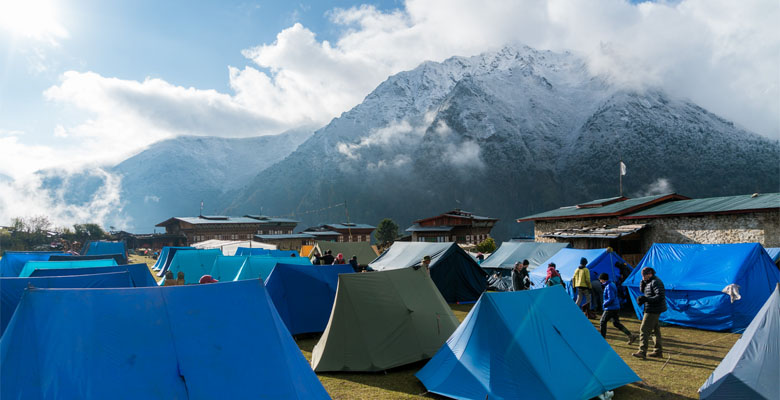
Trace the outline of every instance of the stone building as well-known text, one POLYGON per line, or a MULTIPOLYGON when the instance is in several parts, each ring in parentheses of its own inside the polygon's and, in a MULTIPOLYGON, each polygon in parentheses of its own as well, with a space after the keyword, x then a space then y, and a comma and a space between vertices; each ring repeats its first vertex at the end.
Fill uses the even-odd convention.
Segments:
POLYGON ((487 217, 477 216, 469 212, 458 209, 436 216, 418 220, 410 227, 406 229, 406 232, 410 232, 412 236, 411 241, 428 242, 454 242, 462 244, 477 244, 488 238, 493 227, 498 221, 498 219, 487 217))
POLYGON ((675 194, 671 194, 630 199, 623 197, 598 200, 574 206, 565 207, 521 218, 517 222, 534 221, 535 240, 541 242, 568 242, 575 248, 596 248, 611 247, 630 263, 636 264, 653 243, 698 243, 705 244, 757 242, 767 247, 780 247, 780 193, 769 193, 696 199, 692 199, 675 194))
POLYGON ((166 228, 166 235, 176 235, 185 237, 188 244, 214 239, 219 240, 251 240, 255 234, 270 235, 291 234, 298 222, 290 219, 276 218, 258 215, 247 215, 243 217, 213 216, 183 217, 174 217, 155 225, 166 228))

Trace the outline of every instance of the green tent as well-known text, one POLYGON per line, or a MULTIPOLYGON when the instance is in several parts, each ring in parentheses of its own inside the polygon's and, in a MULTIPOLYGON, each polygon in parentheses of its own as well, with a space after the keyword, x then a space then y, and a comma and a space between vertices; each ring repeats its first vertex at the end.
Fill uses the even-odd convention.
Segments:
POLYGON ((327 327, 312 353, 312 365, 315 372, 330 371, 381 371, 432 357, 458 326, 458 321, 424 269, 404 268, 386 271, 339 275, 337 294, 327 327))
POLYGON ((373 249, 369 242, 341 242, 317 241, 314 248, 323 256, 327 250, 331 250, 334 257, 340 252, 347 261, 353 256, 357 256, 358 265, 362 266, 366 266, 379 256, 379 254, 373 249))

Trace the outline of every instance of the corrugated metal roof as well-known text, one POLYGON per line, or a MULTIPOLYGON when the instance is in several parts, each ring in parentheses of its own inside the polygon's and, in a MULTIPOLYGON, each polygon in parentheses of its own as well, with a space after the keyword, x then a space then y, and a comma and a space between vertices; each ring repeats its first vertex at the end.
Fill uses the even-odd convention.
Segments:
MULTIPOLYGON (((614 216, 628 213, 649 203, 661 200, 668 196, 669 200, 678 199, 684 199, 685 197, 674 194, 665 194, 663 195, 649 196, 625 200, 599 207, 590 207, 580 208, 576 206, 569 206, 541 213, 519 218, 518 222, 530 220, 547 219, 570 219, 594 217, 605 216, 614 216)), ((595 201, 604 201, 604 199, 595 201)))
POLYGON ((256 219, 261 221, 262 222, 282 223, 286 222, 291 223, 296 223, 296 225, 299 221, 291 219, 285 218, 271 217, 263 215, 246 215, 243 217, 246 217, 256 219))
POLYGON ((622 198, 621 196, 615 196, 617 197, 612 197, 603 199, 599 199, 583 203, 580 203, 579 206, 586 206, 597 205, 612 202, 614 202, 622 198))
POLYGON ((201 224, 235 224, 239 223, 244 224, 262 224, 263 222, 251 218, 241 217, 225 217, 228 219, 208 219, 197 217, 174 217, 174 219, 180 220, 194 225, 201 224))
POLYGON ((410 232, 448 232, 450 231, 455 227, 451 226, 420 226, 419 224, 415 224, 405 230, 405 231, 410 232))
POLYGON ((315 239, 315 236, 308 234, 298 233, 296 234, 285 234, 263 235, 254 235, 254 237, 263 240, 273 240, 296 239, 315 239))
POLYGON ((365 224, 360 224, 354 223, 356 224, 349 223, 351 224, 347 224, 341 223, 343 224, 328 224, 322 225, 331 229, 375 229, 375 227, 371 225, 365 224))
POLYGON ((677 215, 703 214, 718 213, 736 213, 754 210, 769 209, 780 209, 780 193, 766 193, 767 194, 749 195, 743 195, 684 200, 666 203, 621 217, 627 219, 645 218, 658 216, 677 215))

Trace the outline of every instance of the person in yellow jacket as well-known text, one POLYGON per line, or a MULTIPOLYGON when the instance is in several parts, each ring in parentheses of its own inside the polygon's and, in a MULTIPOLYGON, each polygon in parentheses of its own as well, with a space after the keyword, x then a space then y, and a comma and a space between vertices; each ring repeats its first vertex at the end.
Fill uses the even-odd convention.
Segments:
POLYGON ((579 267, 575 272, 572 280, 572 284, 575 289, 577 294, 576 303, 583 311, 588 318, 595 318, 595 314, 590 310, 591 294, 591 282, 589 269, 586 267, 588 262, 586 258, 581 258, 579 267), (580 303, 584 300, 584 304, 580 303))

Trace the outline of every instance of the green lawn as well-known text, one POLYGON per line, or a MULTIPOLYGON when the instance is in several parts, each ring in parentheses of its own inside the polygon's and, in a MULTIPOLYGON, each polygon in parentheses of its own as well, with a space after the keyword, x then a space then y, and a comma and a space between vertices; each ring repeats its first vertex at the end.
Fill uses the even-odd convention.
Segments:
MULTIPOLYGON (((643 380, 614 390, 616 399, 679 399, 698 398, 698 389, 738 339, 738 334, 711 332, 670 326, 662 328, 666 355, 664 359, 639 360, 630 355, 637 350, 636 345, 628 346, 624 335, 609 325, 607 341, 613 348, 643 380)), ((318 375, 325 388, 334 399, 388 399, 441 398, 431 394, 426 394, 426 389, 413 375, 425 365, 424 361, 380 373, 323 373, 318 375)), ((305 357, 310 360, 312 350, 320 335, 309 335, 298 338, 297 342, 305 357)), ((639 323, 633 315, 625 314, 621 320, 631 332, 639 333, 639 323)), ((462 322, 472 305, 452 305, 455 314, 462 322)), ((150 266, 155 262, 151 258, 132 256, 130 262, 145 262, 150 266)), ((566 382, 565 372, 560 376, 561 384, 566 382)), ((598 320, 592 320, 594 326, 598 327, 598 320)))

